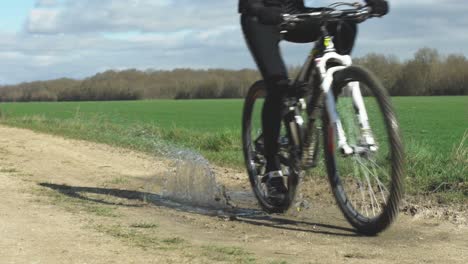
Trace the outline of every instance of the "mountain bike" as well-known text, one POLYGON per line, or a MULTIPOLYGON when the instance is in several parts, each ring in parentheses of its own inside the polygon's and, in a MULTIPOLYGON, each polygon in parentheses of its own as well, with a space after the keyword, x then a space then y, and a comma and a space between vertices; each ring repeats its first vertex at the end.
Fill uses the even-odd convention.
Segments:
POLYGON ((323 144, 323 152, 328 179, 335 199, 344 216, 357 231, 366 235, 375 235, 389 226, 397 216, 399 204, 403 194, 403 148, 400 136, 398 123, 390 98, 378 79, 369 71, 361 67, 352 65, 351 56, 338 54, 334 47, 333 37, 329 33, 326 25, 330 22, 351 21, 362 22, 372 17, 370 7, 353 4, 352 9, 336 9, 345 3, 338 3, 320 11, 293 15, 285 15, 280 27, 283 33, 305 19, 311 19, 321 23, 322 36, 315 44, 304 65, 295 79, 291 83, 290 92, 284 100, 281 133, 279 140, 280 150, 278 154, 288 190, 288 196, 280 203, 268 200, 265 184, 261 181, 265 171, 266 162, 263 152, 263 138, 261 126, 260 110, 255 107, 261 104, 266 93, 265 82, 257 81, 249 90, 244 103, 242 126, 242 139, 245 162, 252 189, 261 207, 268 213, 282 213, 289 209, 295 197, 298 185, 306 169, 318 167, 319 146, 323 144))

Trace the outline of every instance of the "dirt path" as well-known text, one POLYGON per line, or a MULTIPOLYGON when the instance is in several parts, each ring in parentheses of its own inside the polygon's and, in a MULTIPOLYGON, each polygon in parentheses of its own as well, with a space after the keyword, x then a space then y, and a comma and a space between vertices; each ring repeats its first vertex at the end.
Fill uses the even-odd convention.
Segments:
MULTIPOLYGON (((144 154, 97 144, 51 136, 14 128, 0 127, 0 251, 0 263, 223 263, 468 263, 468 229, 466 225, 457 225, 444 221, 430 220, 402 215, 391 229, 376 237, 358 237, 343 219, 336 207, 321 203, 319 197, 311 199, 311 206, 306 215, 286 216, 268 216, 257 214, 229 218, 213 215, 213 211, 187 212, 194 211, 160 199, 161 188, 173 164, 169 161, 162 161, 144 154)), ((247 181, 243 173, 217 167, 217 179, 231 191, 235 190, 233 201, 250 208, 251 212, 256 212, 249 201, 247 181)))

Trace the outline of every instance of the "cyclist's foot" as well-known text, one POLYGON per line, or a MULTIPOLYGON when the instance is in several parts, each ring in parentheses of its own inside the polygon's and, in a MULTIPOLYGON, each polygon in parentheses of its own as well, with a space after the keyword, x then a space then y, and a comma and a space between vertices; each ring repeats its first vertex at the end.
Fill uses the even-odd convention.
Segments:
POLYGON ((281 171, 270 171, 272 172, 268 172, 262 179, 262 182, 264 182, 266 186, 267 192, 267 197, 272 203, 279 204, 283 202, 286 198, 288 191, 285 185, 284 186, 283 176, 281 171))

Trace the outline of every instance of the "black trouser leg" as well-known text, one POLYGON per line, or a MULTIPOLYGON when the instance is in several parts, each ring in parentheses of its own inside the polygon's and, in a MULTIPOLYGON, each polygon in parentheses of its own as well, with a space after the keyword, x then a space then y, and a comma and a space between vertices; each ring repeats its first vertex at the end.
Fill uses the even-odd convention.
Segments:
POLYGON ((279 145, 278 141, 280 133, 281 127, 283 108, 283 102, 284 92, 288 87, 288 80, 276 83, 267 86, 271 87, 266 96, 262 111, 262 127, 265 145, 265 157, 267 161, 266 172, 274 171, 282 169, 278 158, 279 145))
POLYGON ((277 26, 269 26, 261 24, 253 17, 242 15, 241 22, 246 41, 267 86, 267 93, 263 107, 262 114, 262 126, 265 148, 265 157, 267 161, 266 168, 267 172, 281 169, 277 155, 279 148, 278 138, 279 138, 282 116, 282 100, 288 86, 288 76, 286 67, 281 55, 279 46, 280 38, 279 32, 277 26))

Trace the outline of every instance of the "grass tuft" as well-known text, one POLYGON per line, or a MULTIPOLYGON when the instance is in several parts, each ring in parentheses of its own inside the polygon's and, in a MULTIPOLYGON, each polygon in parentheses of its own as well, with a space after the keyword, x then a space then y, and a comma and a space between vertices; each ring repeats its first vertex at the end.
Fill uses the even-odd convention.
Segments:
POLYGON ((238 263, 249 264, 255 263, 256 261, 255 257, 253 257, 253 254, 241 248, 237 247, 229 247, 215 246, 212 245, 208 246, 203 246, 205 256, 214 261, 226 261, 238 263))

